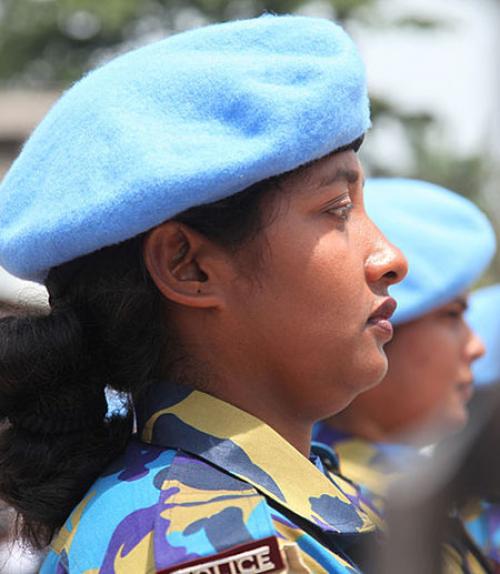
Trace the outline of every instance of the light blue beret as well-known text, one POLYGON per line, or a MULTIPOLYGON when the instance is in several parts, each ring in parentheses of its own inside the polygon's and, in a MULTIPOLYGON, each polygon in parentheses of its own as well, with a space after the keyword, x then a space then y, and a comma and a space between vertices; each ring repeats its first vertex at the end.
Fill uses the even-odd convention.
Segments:
POLYGON ((484 356, 474 362, 472 366, 475 383, 479 385, 485 385, 495 383, 500 383, 500 284, 496 284, 491 286, 479 289, 471 294, 469 298, 469 307, 466 317, 473 330, 479 335, 486 347, 486 352, 484 356))
POLYGON ((496 249, 496 240, 492 226, 484 214, 469 200, 442 187, 422 181, 403 179, 368 179, 365 188, 366 211, 391 242, 400 248, 407 257, 409 265, 408 275, 402 282, 391 287, 391 294, 399 303, 393 319, 394 324, 410 321, 448 302, 468 289, 482 274, 491 261, 496 249))
POLYGON ((370 121, 364 67, 354 43, 338 25, 320 18, 267 15, 259 18, 210 26, 179 34, 122 56, 86 76, 61 98, 30 138, 0 187, 0 266, 21 277, 42 281, 49 268, 144 232, 187 208, 230 196, 256 182, 290 170, 353 142, 368 129, 370 121))

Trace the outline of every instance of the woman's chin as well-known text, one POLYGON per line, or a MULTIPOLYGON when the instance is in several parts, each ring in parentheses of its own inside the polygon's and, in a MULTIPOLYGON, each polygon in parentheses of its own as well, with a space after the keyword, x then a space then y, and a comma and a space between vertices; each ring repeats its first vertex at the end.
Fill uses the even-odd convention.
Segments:
POLYGON ((388 359, 386 354, 382 347, 379 347, 373 354, 371 360, 367 359, 365 364, 366 370, 364 377, 360 377, 360 382, 364 381, 364 386, 358 392, 364 392, 380 384, 388 372, 388 359))
POLYGON ((450 433, 455 433, 461 431, 467 424, 469 420, 469 413, 467 407, 464 405, 456 409, 448 418, 448 427, 450 433))
POLYGON ((432 435, 432 440, 428 442, 439 442, 444 439, 459 432, 465 428, 469 420, 469 414, 467 408, 463 405, 454 405, 433 418, 420 426, 421 430, 432 435))
POLYGON ((363 366, 366 368, 361 371, 349 381, 349 387, 352 392, 351 399, 345 402, 347 407, 358 395, 362 394, 379 385, 382 381, 387 373, 388 367, 388 362, 385 353, 382 353, 375 357, 370 362, 366 362, 363 366))

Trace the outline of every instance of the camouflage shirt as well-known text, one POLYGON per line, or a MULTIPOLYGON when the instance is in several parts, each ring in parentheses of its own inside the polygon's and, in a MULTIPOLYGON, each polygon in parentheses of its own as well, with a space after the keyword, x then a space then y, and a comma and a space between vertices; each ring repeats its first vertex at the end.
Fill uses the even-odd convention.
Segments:
POLYGON ((495 504, 482 501, 477 501, 472 504, 464 511, 463 516, 467 530, 477 544, 496 566, 498 572, 500 569, 500 504, 495 504))
POLYGON ((325 470, 319 460, 311 462, 266 424, 246 412, 204 393, 165 383, 155 385, 137 410, 139 434, 130 441, 127 450, 95 483, 71 515, 53 542, 41 570, 42 574, 84 573, 88 574, 178 572, 184 574, 257 574, 261 572, 336 573, 352 574, 360 571, 352 557, 353 550, 373 535, 375 528, 368 509, 360 499, 358 490, 348 481, 325 470))
MULTIPOLYGON (((315 426, 313 436, 314 440, 327 445, 334 450, 337 455, 340 473, 358 484, 362 499, 382 518, 388 488, 424 457, 417 449, 408 445, 393 443, 375 443, 335 429, 324 423, 320 423, 315 426)), ((450 515, 450 526, 453 521, 450 537, 443 546, 443 570, 445 574, 487 574, 492 571, 483 565, 485 561, 481 556, 481 562, 477 557, 479 551, 467 533, 461 520, 450 515)))

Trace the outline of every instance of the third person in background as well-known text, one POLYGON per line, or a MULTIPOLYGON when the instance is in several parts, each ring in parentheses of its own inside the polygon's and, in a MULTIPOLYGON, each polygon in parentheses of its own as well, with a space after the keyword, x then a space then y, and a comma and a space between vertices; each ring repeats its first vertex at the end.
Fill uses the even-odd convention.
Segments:
MULTIPOLYGON (((395 325, 394 338, 386 347, 389 364, 388 373, 380 385, 362 394, 343 412, 317 426, 315 440, 334 448, 338 456, 341 472, 362 486, 364 495, 378 512, 383 513, 388 486, 419 460, 421 448, 434 443, 464 427, 468 419, 467 405, 473 393, 472 363, 484 354, 484 345, 466 323, 467 291, 483 274, 495 251, 495 236, 489 221, 472 202, 448 190, 426 182, 401 179, 372 179, 366 183, 366 200, 368 213, 392 241, 401 248, 408 258, 409 270, 407 278, 390 292, 399 303, 393 319, 395 325)), ((446 546, 446 562, 454 572, 488 572, 488 565, 460 522, 452 531, 456 533, 446 546)))

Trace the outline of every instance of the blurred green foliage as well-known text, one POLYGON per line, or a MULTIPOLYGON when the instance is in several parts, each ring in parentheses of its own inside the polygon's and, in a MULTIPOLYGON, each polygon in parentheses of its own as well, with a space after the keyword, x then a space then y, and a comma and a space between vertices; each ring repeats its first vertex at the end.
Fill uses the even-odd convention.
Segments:
MULTIPOLYGON (((274 13, 287 13, 299 10, 334 18, 348 27, 356 22, 376 27, 388 26, 379 10, 378 0, 22 0, 0 0, 0 86, 17 86, 39 88, 64 87, 78 78, 86 71, 116 53, 181 30, 211 22, 256 16, 266 11, 274 13)), ((481 203, 480 192, 486 180, 491 179, 491 163, 485 150, 478 150, 474 156, 459 157, 453 148, 447 149, 435 139, 440 127, 438 119, 430 114, 403 112, 391 103, 372 94, 374 127, 388 121, 400 125, 404 140, 404 146, 410 151, 411 161, 408 166, 380 163, 368 137, 364 157, 369 173, 376 175, 396 175, 422 178, 447 186, 481 203)), ((428 19, 405 17, 390 25, 417 28, 424 33, 448 24, 428 19)), ((492 276, 500 278, 500 260, 492 276)))
MULTIPOLYGON (((105 56, 107 50, 112 50, 123 44, 133 44, 151 36, 161 36, 195 25, 209 22, 256 16, 264 12, 283 13, 293 12, 309 2, 302 0, 0 0, 0 81, 36 85, 46 85, 69 82, 79 77, 95 60, 105 56)), ((374 4, 375 0, 333 0, 329 3, 336 19, 343 21, 351 17, 358 11, 374 4)))

